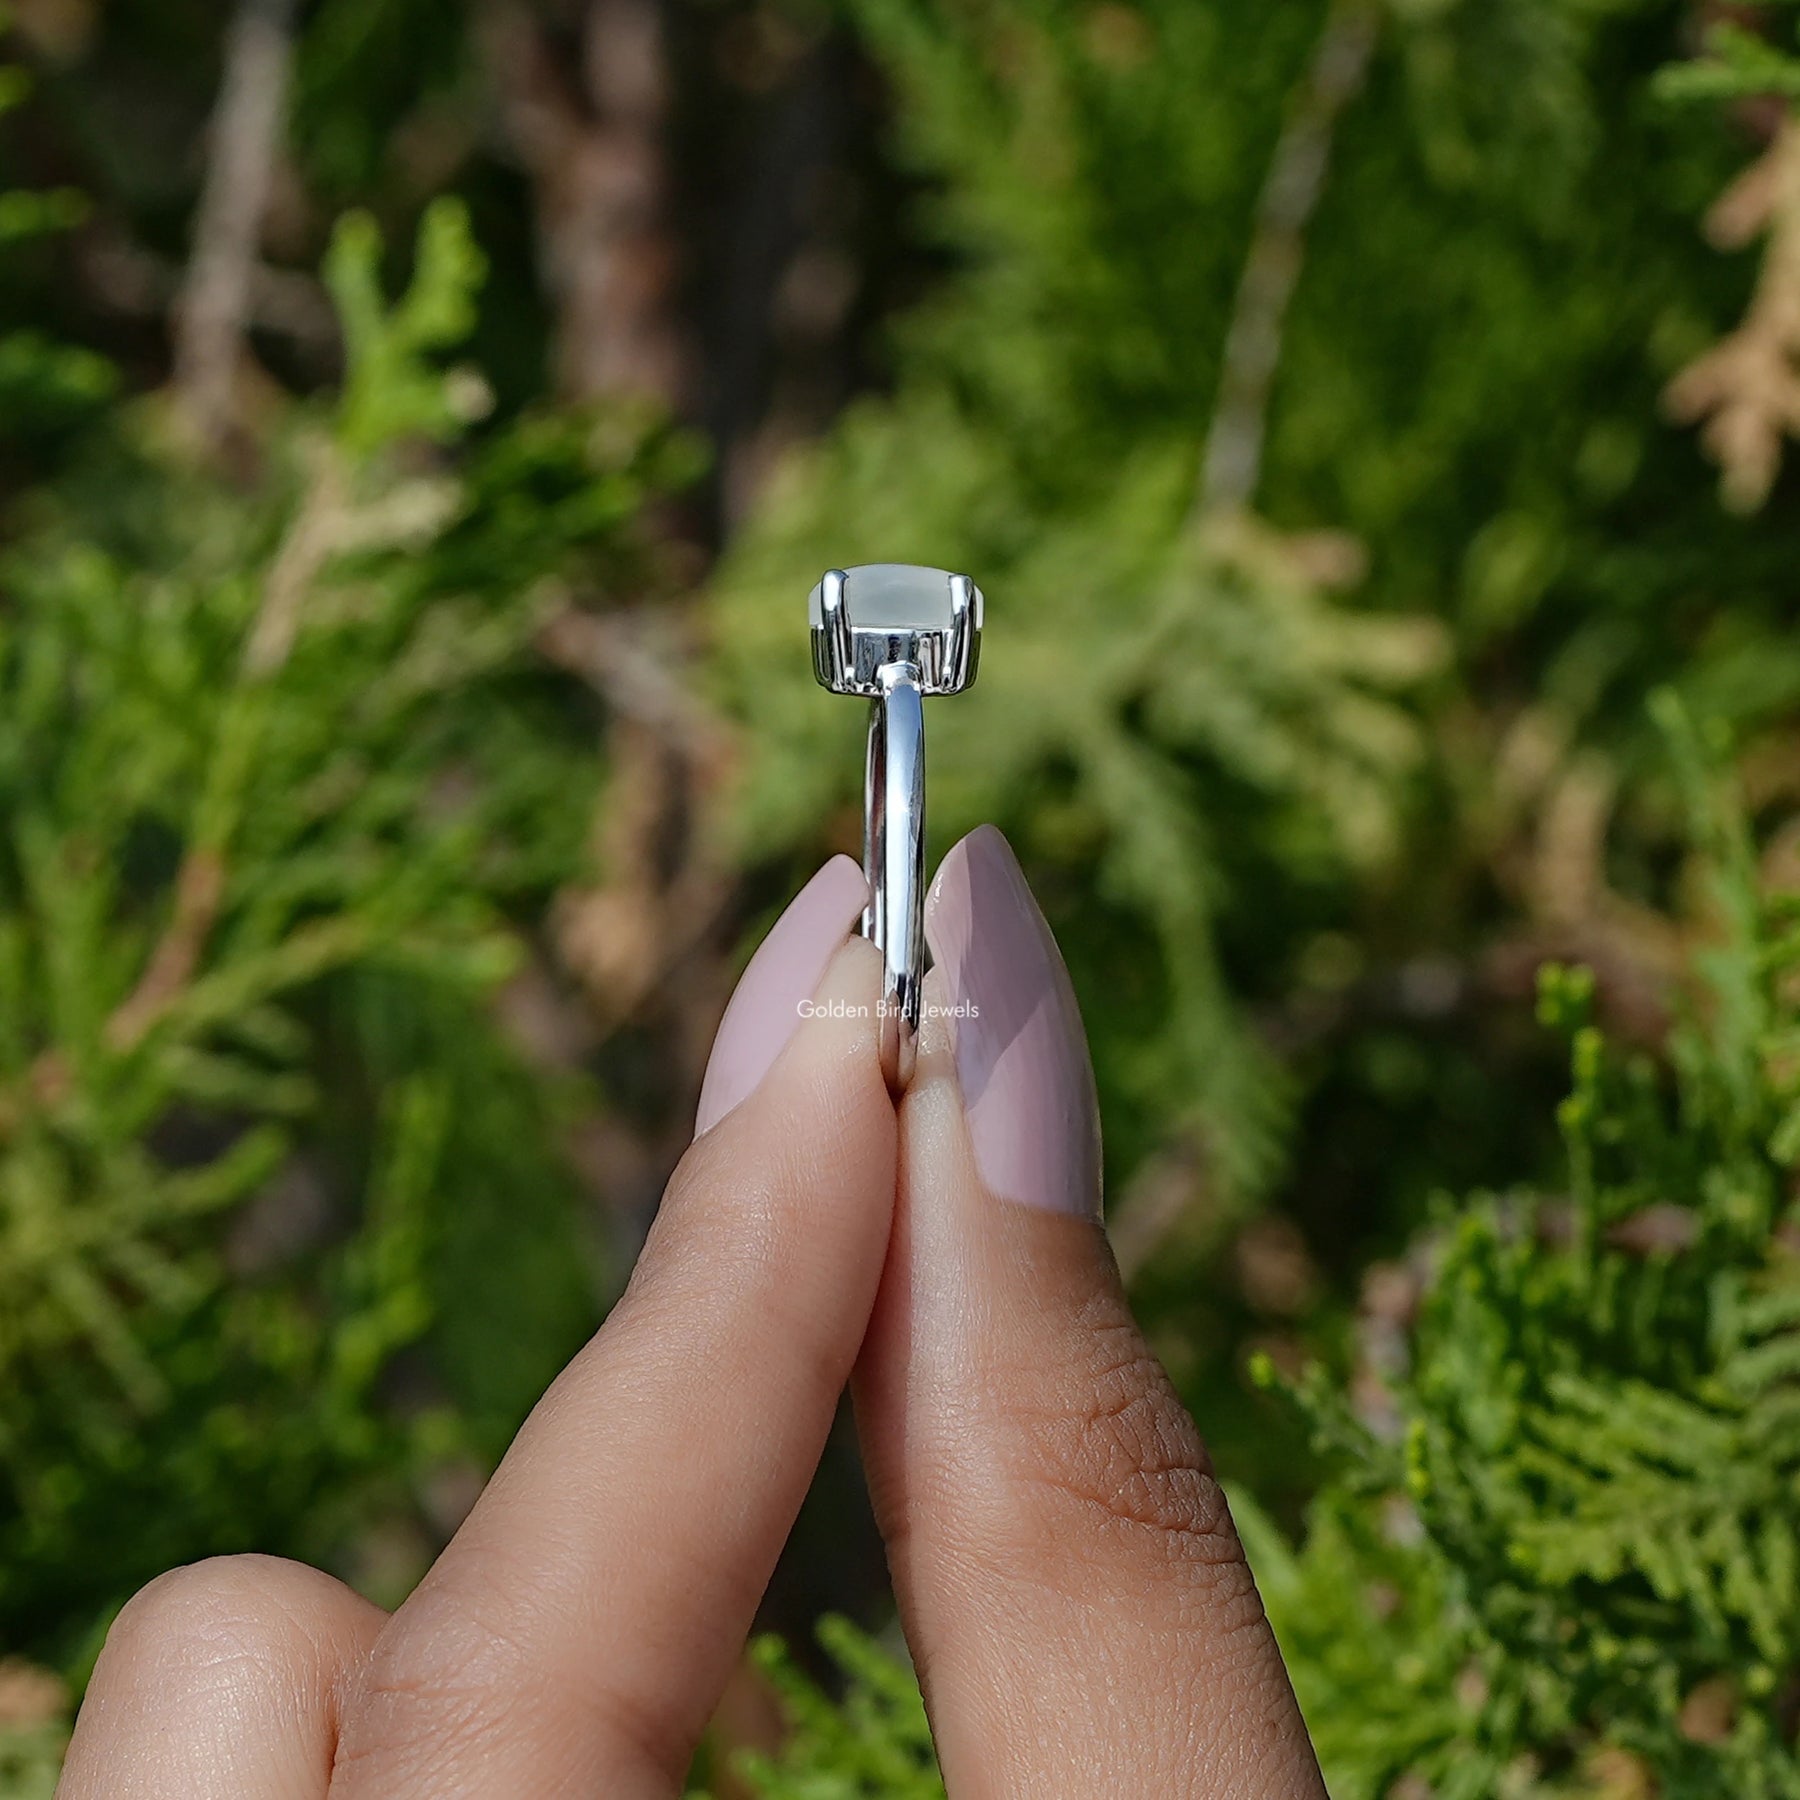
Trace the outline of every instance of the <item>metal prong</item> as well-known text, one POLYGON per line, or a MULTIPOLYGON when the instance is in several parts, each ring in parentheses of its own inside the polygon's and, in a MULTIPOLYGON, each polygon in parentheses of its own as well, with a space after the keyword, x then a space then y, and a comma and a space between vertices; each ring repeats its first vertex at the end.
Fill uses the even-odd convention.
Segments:
POLYGON ((823 633, 815 633, 813 641, 815 675, 821 685, 839 690, 850 675, 853 655, 850 621, 845 603, 846 571, 835 569, 826 572, 820 583, 820 606, 823 624, 823 633))
POLYGON ((949 580, 952 627, 947 660, 949 675, 946 685, 951 692, 967 687, 974 677, 979 650, 980 633, 976 619, 976 591, 970 577, 954 573, 949 580))

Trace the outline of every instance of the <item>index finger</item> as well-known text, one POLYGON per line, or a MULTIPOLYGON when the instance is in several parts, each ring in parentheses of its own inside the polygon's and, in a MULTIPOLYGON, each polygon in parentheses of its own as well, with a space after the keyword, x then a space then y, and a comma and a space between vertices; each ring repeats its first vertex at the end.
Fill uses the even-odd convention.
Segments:
POLYGON ((540 1401, 456 1539, 379 1638, 341 1736, 332 1800, 402 1800, 500 1794, 658 1796, 678 1791, 819 1457, 872 1304, 888 1236, 894 1182, 895 1118, 878 1066, 874 1016, 879 964, 871 945, 844 942, 866 894, 856 865, 839 858, 793 904, 744 978, 717 1047, 707 1107, 735 1106, 697 1140, 676 1172, 628 1290, 602 1330, 540 1401), (829 961, 812 1017, 794 1017, 829 961), (771 1035, 790 1039, 764 1074, 771 1035))

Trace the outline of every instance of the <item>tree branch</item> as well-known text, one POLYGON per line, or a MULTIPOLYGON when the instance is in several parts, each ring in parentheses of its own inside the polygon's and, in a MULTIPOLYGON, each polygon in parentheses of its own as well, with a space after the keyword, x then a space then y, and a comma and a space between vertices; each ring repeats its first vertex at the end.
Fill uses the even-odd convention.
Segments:
POLYGON ((512 144, 533 181, 540 262, 556 316, 554 357, 559 388, 576 400, 627 395, 646 396, 671 405, 680 397, 686 358, 675 307, 678 261, 667 215, 667 57, 660 0, 587 0, 577 57, 561 55, 525 7, 502 0, 487 15, 487 40, 512 144))
MULTIPOLYGON (((341 536, 345 507, 342 469, 330 449, 321 445, 315 449, 312 478, 265 577, 261 600, 240 660, 237 682, 240 691, 271 680, 286 663, 301 624, 305 601, 341 536)), ((111 1049, 125 1054, 138 1046, 193 980, 224 901, 228 872, 226 831, 197 832, 186 848, 176 876, 171 914, 135 986, 106 1022, 105 1039, 111 1049)), ((242 795, 228 790, 225 817, 234 822, 242 795)), ((230 766, 248 777, 248 762, 228 759, 230 766)), ((232 719, 229 699, 223 717, 232 719)))
POLYGON ((177 396, 196 432, 207 444, 220 445, 230 428, 234 380, 256 279, 261 233, 284 123, 295 0, 241 0, 225 45, 224 74, 211 129, 206 174, 196 215, 191 256, 175 310, 174 377, 177 396))
POLYGON ((1764 153, 1721 196, 1707 217, 1708 236, 1719 249, 1738 250, 1762 233, 1767 239, 1762 265, 1746 316, 1733 332, 1682 370, 1665 390, 1665 406, 1679 422, 1702 425, 1702 445, 1722 470, 1721 498, 1732 511, 1748 514, 1761 508, 1779 474, 1786 439, 1800 433, 1800 126, 1785 118, 1764 153))

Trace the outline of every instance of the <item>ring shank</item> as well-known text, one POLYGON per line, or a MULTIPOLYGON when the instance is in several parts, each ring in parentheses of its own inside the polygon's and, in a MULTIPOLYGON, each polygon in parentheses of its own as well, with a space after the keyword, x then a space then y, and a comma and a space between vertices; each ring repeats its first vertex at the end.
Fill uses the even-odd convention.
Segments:
POLYGON ((924 875, 924 751, 922 690, 917 667, 900 662, 882 667, 878 676, 882 693, 871 703, 865 781, 864 868, 870 894, 862 929, 883 953, 884 979, 879 1023, 882 1067, 891 1092, 898 1094, 910 1083, 916 1060, 916 1038, 922 1012, 924 875))

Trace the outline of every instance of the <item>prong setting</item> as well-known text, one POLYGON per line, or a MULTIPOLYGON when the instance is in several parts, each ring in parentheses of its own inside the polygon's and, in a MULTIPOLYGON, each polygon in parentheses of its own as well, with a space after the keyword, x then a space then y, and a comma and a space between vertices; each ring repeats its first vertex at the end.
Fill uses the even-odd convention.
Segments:
POLYGON ((959 693, 973 682, 978 663, 983 604, 981 592, 967 576, 906 565, 877 564, 827 572, 811 597, 813 662, 817 680, 833 692, 878 698, 882 691, 882 670, 898 664, 915 669, 921 693, 931 696, 959 693))

